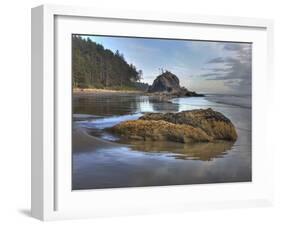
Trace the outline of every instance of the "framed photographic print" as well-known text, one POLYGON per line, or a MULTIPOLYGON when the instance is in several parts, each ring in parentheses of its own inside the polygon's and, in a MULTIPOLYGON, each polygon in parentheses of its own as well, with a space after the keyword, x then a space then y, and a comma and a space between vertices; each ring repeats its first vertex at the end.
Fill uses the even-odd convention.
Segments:
POLYGON ((272 82, 272 21, 261 19, 187 15, 155 12, 126 12, 61 6, 45 5, 32 9, 32 216, 44 220, 120 215, 211 208, 219 208, 268 205, 272 202, 272 151, 268 147, 266 136, 267 100, 272 82))

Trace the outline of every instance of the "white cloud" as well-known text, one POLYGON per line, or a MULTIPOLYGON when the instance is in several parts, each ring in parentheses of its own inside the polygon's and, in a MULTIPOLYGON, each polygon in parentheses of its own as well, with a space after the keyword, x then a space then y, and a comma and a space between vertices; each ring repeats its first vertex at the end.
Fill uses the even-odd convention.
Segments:
POLYGON ((252 53, 251 44, 246 44, 228 43, 224 45, 224 51, 233 53, 231 57, 219 57, 213 58, 206 63, 209 65, 209 68, 205 68, 206 72, 199 76, 208 80, 214 80, 223 81, 225 85, 229 87, 233 92, 246 93, 251 93, 251 86, 252 64, 252 53))

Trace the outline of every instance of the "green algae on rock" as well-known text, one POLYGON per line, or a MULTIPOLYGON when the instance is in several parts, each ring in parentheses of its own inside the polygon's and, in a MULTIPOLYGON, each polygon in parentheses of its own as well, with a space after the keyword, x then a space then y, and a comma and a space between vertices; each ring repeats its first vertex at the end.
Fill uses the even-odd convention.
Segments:
POLYGON ((142 140, 166 140, 184 143, 197 142, 208 142, 216 140, 222 140, 235 141, 237 138, 237 133, 235 128, 231 121, 221 113, 210 109, 203 109, 179 112, 177 113, 147 113, 138 120, 132 120, 123 122, 109 129, 113 132, 129 139, 142 140))

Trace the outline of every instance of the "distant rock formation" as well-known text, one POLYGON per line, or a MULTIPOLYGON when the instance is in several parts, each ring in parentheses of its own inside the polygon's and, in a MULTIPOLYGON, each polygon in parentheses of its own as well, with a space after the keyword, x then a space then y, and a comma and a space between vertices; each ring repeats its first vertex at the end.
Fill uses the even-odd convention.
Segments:
POLYGON ((167 71, 163 73, 156 78, 151 86, 149 86, 148 91, 150 93, 161 93, 178 96, 203 96, 202 94, 198 94, 195 92, 190 91, 185 88, 180 86, 180 82, 177 76, 174 74, 168 71, 167 71))
POLYGON ((109 130, 128 139, 143 140, 164 140, 184 143, 199 142, 208 142, 216 140, 220 140, 235 141, 237 138, 237 134, 234 126, 230 120, 222 114, 209 108, 210 109, 203 109, 179 112, 177 113, 147 113, 138 120, 125 121, 111 128, 109 130))

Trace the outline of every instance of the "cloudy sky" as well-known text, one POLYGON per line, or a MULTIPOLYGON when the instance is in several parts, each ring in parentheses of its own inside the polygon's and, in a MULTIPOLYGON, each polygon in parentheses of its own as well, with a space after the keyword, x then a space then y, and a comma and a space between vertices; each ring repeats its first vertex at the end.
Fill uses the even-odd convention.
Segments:
POLYGON ((114 51, 118 50, 124 55, 125 59, 128 63, 133 63, 137 68, 143 70, 143 81, 151 84, 156 76, 160 74, 160 68, 170 71, 178 76, 182 86, 197 92, 212 93, 251 94, 251 44, 247 43, 214 42, 202 41, 176 40, 140 38, 111 37, 99 36, 81 36, 103 45, 107 49, 114 51))

